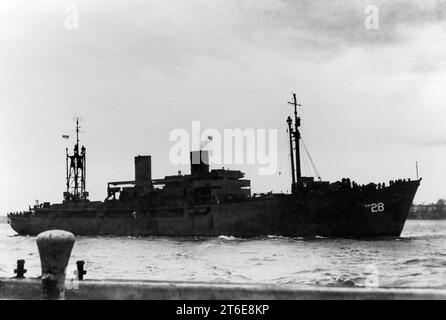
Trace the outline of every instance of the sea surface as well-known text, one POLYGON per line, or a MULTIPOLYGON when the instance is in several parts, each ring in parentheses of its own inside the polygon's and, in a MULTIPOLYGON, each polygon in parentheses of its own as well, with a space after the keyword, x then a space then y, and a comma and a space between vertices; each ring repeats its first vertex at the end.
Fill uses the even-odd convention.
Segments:
MULTIPOLYGON (((175 239, 160 237, 133 238, 129 237, 77 237, 67 272, 67 279, 73 276, 76 260, 85 260, 86 279, 125 279, 203 281, 245 283, 264 283, 333 286, 423 287, 436 288, 446 288, 446 221, 408 220, 400 239, 374 240, 373 241, 317 238, 312 240, 307 239, 276 237, 266 237, 251 239, 241 239, 223 236, 212 238, 187 238, 175 239)), ((27 278, 40 275, 40 262, 34 237, 19 236, 6 224, 0 224, 0 277, 12 277, 17 259, 26 259, 27 278)))

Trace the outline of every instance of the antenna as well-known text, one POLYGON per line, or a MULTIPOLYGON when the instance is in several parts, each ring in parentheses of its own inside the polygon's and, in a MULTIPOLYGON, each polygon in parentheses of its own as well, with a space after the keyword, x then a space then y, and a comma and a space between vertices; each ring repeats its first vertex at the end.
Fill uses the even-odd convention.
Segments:
POLYGON ((294 106, 294 113, 296 119, 297 117, 297 106, 301 106, 301 104, 297 104, 296 92, 292 92, 293 97, 293 101, 292 102, 288 102, 288 104, 290 104, 294 106))
POLYGON ((78 146, 79 142, 79 128, 80 130, 79 122, 79 118, 77 118, 76 121, 76 139, 77 143, 76 143, 78 146))
POLYGON ((86 131, 79 130, 81 129, 81 126, 79 124, 80 121, 82 121, 82 118, 78 117, 74 117, 74 118, 76 122, 76 126, 74 131, 76 134, 76 145, 79 145, 80 140, 79 137, 79 133, 86 133, 86 131))

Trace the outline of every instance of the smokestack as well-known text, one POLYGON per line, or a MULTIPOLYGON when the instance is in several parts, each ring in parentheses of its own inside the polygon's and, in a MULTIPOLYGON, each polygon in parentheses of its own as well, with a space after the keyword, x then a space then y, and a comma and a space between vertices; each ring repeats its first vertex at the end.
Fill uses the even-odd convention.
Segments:
POLYGON ((138 186, 152 186, 151 164, 151 156, 136 156, 135 159, 135 185, 138 186))
POLYGON ((193 151, 190 153, 191 167, 191 175, 194 176, 200 176, 205 175, 209 173, 209 154, 207 150, 201 150, 199 151, 193 151))

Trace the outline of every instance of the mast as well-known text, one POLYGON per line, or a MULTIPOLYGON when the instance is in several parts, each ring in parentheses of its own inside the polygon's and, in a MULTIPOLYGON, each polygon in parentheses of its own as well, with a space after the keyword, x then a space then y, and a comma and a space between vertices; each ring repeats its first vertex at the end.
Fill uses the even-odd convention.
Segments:
POLYGON ((418 165, 418 161, 416 161, 416 179, 419 180, 419 172, 418 165))
POLYGON ((290 116, 288 116, 287 121, 289 134, 290 146, 291 167, 292 182, 291 191, 293 194, 294 192, 296 182, 295 175, 294 161, 293 142, 293 137, 292 120, 290 116))
POLYGON ((69 155, 67 147, 66 152, 66 170, 67 174, 66 179, 67 179, 66 184, 67 189, 64 193, 64 200, 87 200, 88 196, 88 192, 86 192, 86 149, 83 145, 79 150, 79 135, 80 131, 79 120, 77 117, 76 122, 76 143, 73 151, 73 155, 69 155))
POLYGON ((295 176, 296 181, 299 181, 301 177, 300 152, 300 148, 299 141, 301 137, 299 129, 301 123, 301 119, 297 115, 297 106, 301 106, 301 104, 298 104, 297 101, 296 97, 296 93, 293 92, 293 101, 287 103, 294 106, 295 128, 293 132, 295 144, 295 150, 296 168, 296 172, 295 176))
POLYGON ((79 144, 79 128, 80 130, 79 124, 79 120, 80 119, 76 118, 76 146, 80 145, 79 144))
MULTIPOLYGON (((69 184, 70 186, 69 181, 70 181, 69 176, 69 159, 68 148, 66 148, 66 184, 67 194, 69 191, 69 184)), ((64 196, 65 198, 65 193, 64 196)))

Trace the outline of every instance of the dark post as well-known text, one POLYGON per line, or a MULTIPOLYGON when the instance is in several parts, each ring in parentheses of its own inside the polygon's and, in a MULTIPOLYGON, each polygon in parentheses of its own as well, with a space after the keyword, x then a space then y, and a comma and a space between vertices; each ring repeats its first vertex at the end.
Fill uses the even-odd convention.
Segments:
POLYGON ((25 278, 24 274, 28 271, 24 268, 25 260, 21 259, 19 260, 17 260, 17 267, 14 271, 15 275, 16 274, 15 278, 20 279, 21 279, 25 278))
POLYGON ((86 195, 86 149, 83 145, 81 149, 82 151, 82 178, 81 183, 82 197, 85 197, 86 195))
MULTIPOLYGON (((66 185, 67 189, 66 191, 68 197, 68 195, 70 191, 70 183, 69 166, 69 161, 68 148, 66 148, 66 185)), ((66 198, 66 200, 68 200, 70 199, 66 198)))
POLYGON ((299 126, 300 128, 300 123, 301 119, 297 115, 297 106, 301 106, 301 104, 298 104, 297 101, 296 95, 293 91, 293 101, 288 103, 294 106, 295 126, 294 134, 295 142, 295 147, 296 169, 296 181, 298 181, 301 177, 300 155, 300 147, 299 145, 301 136, 300 135, 299 126))
POLYGON ((71 253, 75 241, 75 237, 72 233, 60 230, 51 230, 39 234, 36 240, 39 252, 41 263, 42 275, 41 279, 42 283, 42 293, 43 299, 56 300, 64 299, 65 295, 65 287, 66 269, 71 253))
POLYGON ((84 270, 84 266, 85 262, 81 260, 76 262, 77 268, 77 269, 78 280, 83 280, 83 276, 88 272, 84 270))
POLYGON ((293 144, 293 137, 292 120, 290 116, 287 119, 289 133, 290 145, 291 166, 292 183, 291 190, 292 193, 295 193, 295 188, 296 184, 295 175, 294 161, 293 144))

